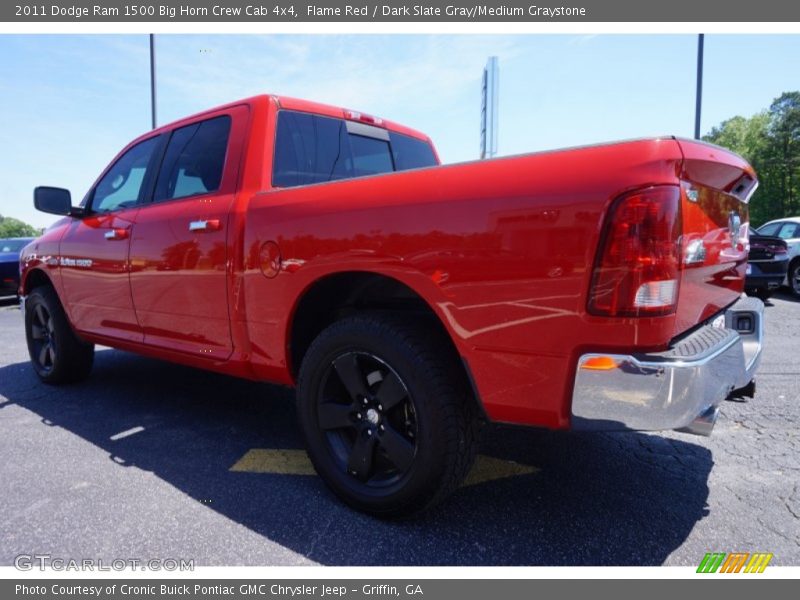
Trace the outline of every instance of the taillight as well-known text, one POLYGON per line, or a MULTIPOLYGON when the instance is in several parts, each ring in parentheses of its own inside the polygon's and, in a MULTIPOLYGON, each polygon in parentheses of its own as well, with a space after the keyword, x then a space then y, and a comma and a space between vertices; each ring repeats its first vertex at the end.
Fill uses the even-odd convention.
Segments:
POLYGON ((626 316, 658 316, 675 312, 679 284, 681 223, 680 212, 680 194, 678 186, 655 186, 627 194, 617 199, 610 208, 593 272, 587 310, 594 315, 619 317, 626 316))

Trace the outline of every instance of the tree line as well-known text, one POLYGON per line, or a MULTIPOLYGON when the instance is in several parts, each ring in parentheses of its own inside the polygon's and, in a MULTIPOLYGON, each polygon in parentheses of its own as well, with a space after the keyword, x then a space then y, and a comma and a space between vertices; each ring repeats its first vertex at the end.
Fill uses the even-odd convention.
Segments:
POLYGON ((10 217, 5 217, 0 214, 0 238, 27 237, 35 237, 41 234, 42 230, 34 227, 20 220, 10 217))
POLYGON ((791 216, 800 216, 800 91, 782 93, 768 108, 749 118, 736 116, 723 122, 711 130, 703 139, 732 150, 747 159, 755 169, 759 180, 759 187, 750 202, 750 222, 757 227, 769 220, 791 216))

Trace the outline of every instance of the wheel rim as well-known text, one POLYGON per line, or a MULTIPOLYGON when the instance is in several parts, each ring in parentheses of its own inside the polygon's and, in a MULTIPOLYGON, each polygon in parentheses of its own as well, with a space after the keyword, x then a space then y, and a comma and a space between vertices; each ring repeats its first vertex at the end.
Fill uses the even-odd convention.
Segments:
POLYGON ((417 425, 413 401, 404 382, 392 368, 374 355, 364 352, 348 352, 333 360, 325 372, 317 403, 317 423, 327 442, 329 450, 338 467, 355 481, 372 488, 380 488, 396 484, 410 471, 417 451, 417 425))
POLYGON ((56 358, 56 343, 54 331, 54 324, 52 316, 45 306, 41 304, 37 304, 34 308, 31 318, 32 357, 40 369, 45 372, 49 372, 53 369, 56 358))
POLYGON ((800 294, 800 264, 799 266, 794 267, 791 274, 791 285, 793 290, 796 294, 800 294))

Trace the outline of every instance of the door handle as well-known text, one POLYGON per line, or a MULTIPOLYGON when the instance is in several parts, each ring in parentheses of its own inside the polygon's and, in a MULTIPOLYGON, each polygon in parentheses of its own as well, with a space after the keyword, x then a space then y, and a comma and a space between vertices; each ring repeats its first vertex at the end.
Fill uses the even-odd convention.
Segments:
POLYGON ((110 241, 123 240, 128 238, 128 230, 123 228, 115 228, 108 231, 104 234, 105 239, 110 241))
POLYGON ((194 232, 204 232, 217 231, 221 229, 221 223, 219 219, 209 219, 207 220, 201 220, 191 221, 189 224, 189 231, 194 232))

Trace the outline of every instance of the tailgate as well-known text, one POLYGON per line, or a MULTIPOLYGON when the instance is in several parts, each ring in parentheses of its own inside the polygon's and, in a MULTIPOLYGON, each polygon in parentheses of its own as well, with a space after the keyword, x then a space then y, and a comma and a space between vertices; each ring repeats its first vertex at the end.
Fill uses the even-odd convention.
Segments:
POLYGON ((757 185, 756 174, 749 164, 739 156, 722 148, 702 142, 678 139, 684 157, 681 176, 683 182, 681 204, 683 228, 683 268, 678 301, 675 333, 679 334, 708 319, 735 301, 743 292, 748 248, 749 220, 748 202, 757 185))

